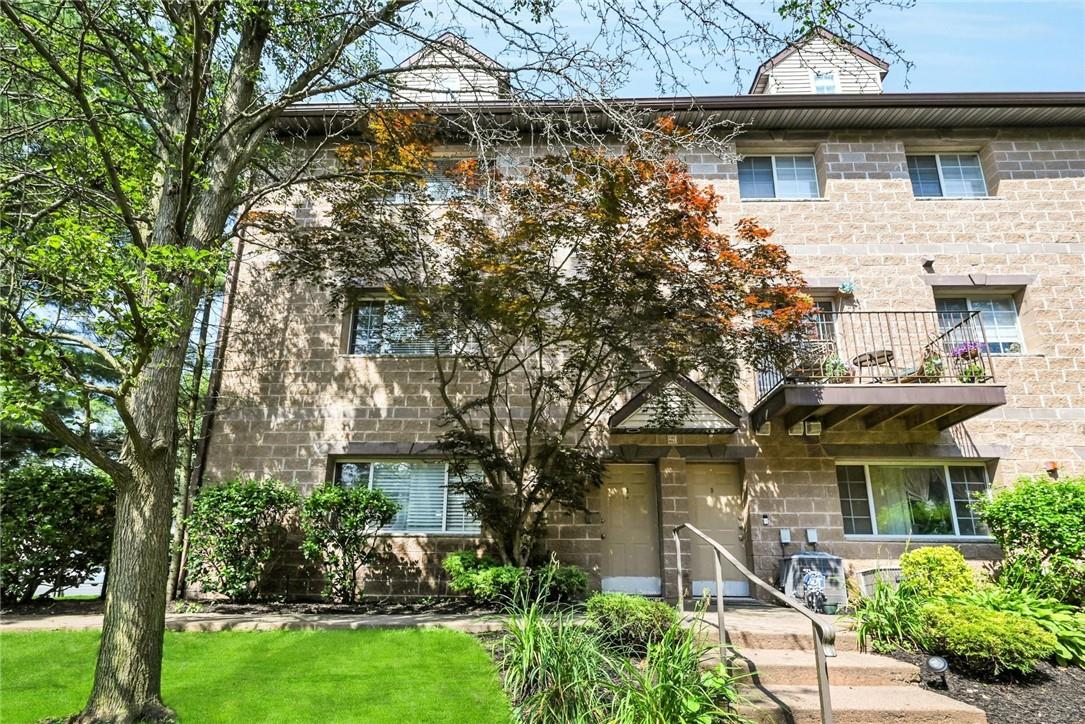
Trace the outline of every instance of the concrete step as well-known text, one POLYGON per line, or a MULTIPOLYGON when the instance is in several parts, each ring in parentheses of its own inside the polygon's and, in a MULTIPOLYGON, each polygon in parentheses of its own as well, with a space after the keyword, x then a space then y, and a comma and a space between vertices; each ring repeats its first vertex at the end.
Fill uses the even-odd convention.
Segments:
MULTIPOLYGON (((817 675, 813 652, 796 650, 754 649, 741 649, 733 660, 736 675, 749 677, 753 683, 774 687, 778 685, 817 685, 817 675)), ((827 659, 831 684, 835 686, 868 686, 908 684, 920 681, 920 672, 917 666, 888 657, 843 651, 827 659)), ((713 653, 711 665, 718 663, 718 650, 713 653)))
MULTIPOLYGON (((881 724, 891 722, 905 724, 986 724, 987 720, 982 710, 931 691, 914 686, 834 686, 830 690, 834 724, 881 724)), ((820 722, 820 703, 817 685, 773 685, 770 692, 748 686, 742 686, 741 694, 748 701, 737 710, 739 714, 755 722, 766 723, 786 722, 796 724, 820 722)))
MULTIPOLYGON (((806 651, 813 654, 814 649, 812 629, 808 628, 802 632, 795 632, 753 628, 726 626, 727 639, 730 644, 739 650, 760 649, 806 651)), ((837 624, 835 649, 839 652, 858 652, 857 638, 853 632, 844 630, 837 624)), ((702 624, 698 628, 708 641, 719 641, 715 626, 702 624)))

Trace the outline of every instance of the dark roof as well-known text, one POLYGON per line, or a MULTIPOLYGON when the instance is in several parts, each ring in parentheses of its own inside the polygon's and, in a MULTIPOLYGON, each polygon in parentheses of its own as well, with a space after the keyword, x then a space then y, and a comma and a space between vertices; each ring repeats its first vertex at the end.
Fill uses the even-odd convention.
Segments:
MULTIPOLYGON (((622 423, 641 407, 659 390, 672 381, 731 425, 721 426, 718 431, 733 434, 740 422, 741 416, 703 387, 684 375, 678 374, 660 374, 634 396, 609 418, 609 426, 613 429, 622 423)), ((702 429, 694 428, 698 432, 706 432, 702 429)))
POLYGON ((800 40, 788 44, 785 48, 762 64, 755 73, 748 93, 755 93, 763 74, 799 50, 807 43, 815 37, 819 37, 839 46, 880 69, 880 74, 883 79, 888 72, 889 64, 865 50, 823 27, 818 26, 800 40))
MULTIPOLYGON (((1085 127, 1085 92, 1024 92, 1020 93, 924 93, 753 95, 617 98, 606 102, 674 116, 679 124, 693 124, 709 119, 726 119, 746 125, 752 130, 787 129, 947 128, 1020 127, 1085 127)), ((529 107, 532 113, 570 113, 568 102, 554 101, 529 104, 506 100, 495 100, 425 105, 424 110, 449 116, 470 112, 497 122, 530 125, 532 119, 524 117, 523 108, 529 107)), ((355 122, 357 107, 351 104, 302 104, 285 109, 281 123, 304 126, 314 133, 324 131, 324 124, 337 127, 355 122)), ((607 122, 603 113, 577 109, 576 114, 607 122)))

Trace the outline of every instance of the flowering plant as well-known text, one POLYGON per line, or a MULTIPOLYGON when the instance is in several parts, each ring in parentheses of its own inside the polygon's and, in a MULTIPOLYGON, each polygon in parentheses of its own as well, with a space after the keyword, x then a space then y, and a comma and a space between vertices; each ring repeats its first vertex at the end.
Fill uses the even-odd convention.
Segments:
POLYGON ((980 346, 974 342, 968 342, 957 346, 953 349, 952 354, 956 359, 970 359, 978 357, 980 350, 980 346))

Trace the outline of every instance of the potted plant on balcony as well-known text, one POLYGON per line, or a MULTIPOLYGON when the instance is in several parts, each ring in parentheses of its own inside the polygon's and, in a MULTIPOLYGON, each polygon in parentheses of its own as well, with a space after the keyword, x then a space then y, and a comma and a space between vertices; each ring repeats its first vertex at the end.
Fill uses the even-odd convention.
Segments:
POLYGON ((952 353, 955 358, 962 360, 978 358, 980 353, 980 346, 974 342, 967 342, 961 344, 954 348, 952 353))
POLYGON ((831 383, 845 384, 852 381, 853 377, 853 373, 849 366, 837 355, 833 354, 826 358, 823 364, 823 371, 825 380, 831 383))
POLYGON ((981 383, 985 380, 987 376, 983 365, 976 361, 970 361, 959 369, 957 375, 958 380, 967 384, 981 383))
POLYGON ((976 342, 966 342, 953 349, 952 354, 957 363, 957 377, 960 382, 968 384, 978 383, 986 380, 986 372, 983 366, 979 361, 980 347, 976 342))
POLYGON ((921 367, 921 373, 919 377, 920 382, 927 383, 937 382, 944 374, 945 368, 945 364, 940 354, 929 352, 923 359, 921 367))

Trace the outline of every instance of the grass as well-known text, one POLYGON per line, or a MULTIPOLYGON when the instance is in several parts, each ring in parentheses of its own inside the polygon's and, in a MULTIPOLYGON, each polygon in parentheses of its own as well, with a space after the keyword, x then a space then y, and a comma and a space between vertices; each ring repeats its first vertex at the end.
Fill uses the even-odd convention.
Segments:
MULTIPOLYGON (((408 722, 509 722, 509 708, 490 657, 472 637, 456 631, 405 629, 399 630, 166 633, 163 672, 163 697, 183 722, 215 723, 238 722, 355 722, 401 724, 408 722)), ((0 720, 6 724, 32 723, 46 717, 61 717, 78 711, 89 694, 99 634, 95 631, 49 632, 0 634, 0 720)))

